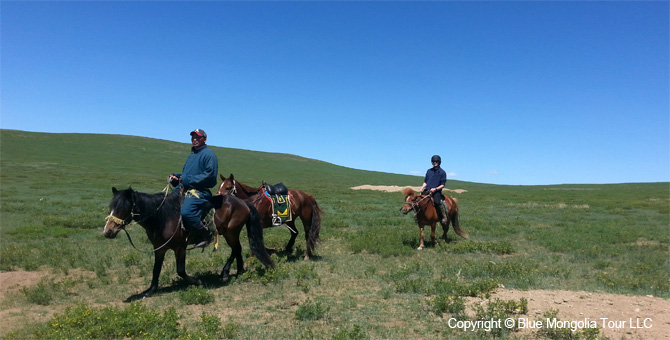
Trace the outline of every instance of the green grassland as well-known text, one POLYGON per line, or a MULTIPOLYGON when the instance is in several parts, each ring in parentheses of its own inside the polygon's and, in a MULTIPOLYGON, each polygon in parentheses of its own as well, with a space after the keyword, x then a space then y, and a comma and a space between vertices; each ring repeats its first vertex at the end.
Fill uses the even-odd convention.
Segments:
MULTIPOLYGON (((523 309, 523 301, 493 302, 474 316, 463 312, 463 297, 486 296, 500 285, 516 289, 556 289, 670 297, 670 183, 641 183, 596 185, 503 186, 449 180, 447 188, 468 190, 462 194, 451 193, 459 202, 462 229, 472 237, 467 241, 449 232, 450 241, 417 252, 418 230, 411 216, 401 215, 402 194, 349 189, 360 184, 418 186, 422 177, 356 170, 292 155, 213 147, 219 158, 220 173, 251 185, 279 182, 314 195, 324 212, 317 260, 302 261, 305 245, 302 230, 294 252, 273 254, 278 268, 267 271, 253 258, 247 260, 247 272, 222 285, 216 279, 230 250, 224 243, 219 251, 191 251, 187 257, 187 272, 202 279, 204 286, 188 288, 176 274, 173 254, 169 253, 160 279, 161 291, 151 298, 126 304, 121 301, 149 287, 153 255, 136 252, 122 235, 110 241, 101 235, 113 186, 154 193, 164 189, 168 173, 179 172, 190 150, 189 144, 130 136, 83 134, 50 134, 5 130, 0 131, 0 271, 48 272, 40 281, 7 295, 0 305, 0 309, 22 315, 47 315, 42 318, 31 318, 0 333, 2 338, 264 338, 268 339, 461 338, 516 337, 516 333, 466 333, 448 328, 445 319, 486 319, 497 313, 515 313, 523 309)), ((281 250, 288 239, 289 232, 283 227, 264 230, 267 247, 281 250)), ((141 227, 133 224, 128 228, 141 249, 150 247, 141 227)))

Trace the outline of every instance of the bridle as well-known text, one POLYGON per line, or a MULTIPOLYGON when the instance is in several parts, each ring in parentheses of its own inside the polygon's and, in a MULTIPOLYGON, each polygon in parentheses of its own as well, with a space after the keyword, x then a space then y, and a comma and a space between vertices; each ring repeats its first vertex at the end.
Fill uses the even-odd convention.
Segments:
MULTIPOLYGON (((232 180, 233 188, 231 190, 228 194, 230 195, 237 196, 237 191, 236 182, 234 179, 232 180)), ((223 186, 223 182, 222 185, 220 186, 223 186)))
MULTIPOLYGON (((152 250, 141 250, 136 247, 129 233, 126 229, 126 226, 134 222, 140 223, 143 219, 136 220, 136 217, 142 215, 136 211, 137 209, 137 205, 133 196, 131 196, 132 204, 131 212, 127 218, 123 219, 116 217, 111 214, 105 218, 105 221, 111 221, 118 225, 120 229, 124 231, 131 245, 139 252, 148 253, 152 253, 157 251, 161 249, 169 243, 173 238, 176 234, 179 227, 174 228, 174 231, 170 238, 162 245, 152 250)), ((163 190, 165 194, 162 201, 153 213, 147 216, 144 220, 145 220, 152 216, 157 212, 158 212, 165 202, 169 192, 169 185, 163 190)), ((181 214, 179 223, 181 224, 181 214)))
POLYGON ((420 199, 415 201, 405 201, 403 205, 409 205, 414 212, 415 215, 419 213, 420 209, 420 203, 424 200, 430 198, 432 198, 432 196, 428 195, 418 195, 420 196, 424 196, 420 199))

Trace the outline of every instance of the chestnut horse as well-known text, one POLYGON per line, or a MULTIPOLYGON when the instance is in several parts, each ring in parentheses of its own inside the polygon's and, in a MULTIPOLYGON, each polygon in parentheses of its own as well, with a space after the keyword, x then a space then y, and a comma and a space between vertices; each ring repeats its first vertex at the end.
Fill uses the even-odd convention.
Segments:
MULTIPOLYGON (((162 266, 167 250, 173 250, 175 254, 178 275, 190 284, 201 285, 200 280, 194 279, 185 272, 185 263, 188 239, 188 231, 181 227, 180 219, 181 197, 177 194, 168 194, 164 193, 152 194, 137 192, 132 189, 118 190, 112 187, 113 197, 109 206, 110 213, 106 220, 103 235, 107 238, 115 238, 120 231, 125 229, 131 222, 136 222, 144 228, 147 235, 154 248, 148 251, 154 253, 153 275, 150 287, 143 292, 128 299, 144 298, 150 296, 157 291, 162 266)), ((251 213, 254 209, 238 199, 236 206, 225 205, 215 214, 219 215, 234 214, 244 216, 236 218, 235 223, 221 223, 217 225, 219 233, 224 234, 233 250, 227 264, 228 268, 237 254, 235 249, 239 242, 239 236, 242 225, 247 223, 249 241, 254 253, 261 254, 265 251, 262 235, 262 228, 257 218, 254 219, 251 213), (236 234, 238 243, 233 242, 236 234)), ((265 258, 259 255, 262 263, 270 266, 273 264, 264 262, 265 258)), ((226 270, 225 266, 222 278, 226 270)))
MULTIPOLYGON (((440 221, 434 205, 432 196, 428 195, 420 195, 415 193, 413 189, 408 187, 401 191, 405 197, 405 201, 401 210, 404 215, 411 211, 415 211, 415 217, 420 230, 420 246, 417 248, 420 250, 424 248, 424 225, 431 225, 431 240, 434 244, 438 244, 435 233, 436 229, 436 223, 440 221)), ((447 242, 447 232, 449 228, 449 223, 453 224, 454 231, 460 236, 469 239, 469 235, 460 230, 457 200, 448 195, 444 194, 448 210, 448 219, 447 224, 442 224, 443 233, 442 237, 447 242)))
POLYGON ((233 260, 237 259, 237 275, 241 274, 244 270, 244 266, 242 256, 240 238, 239 239, 242 225, 246 224, 247 228, 247 235, 252 253, 259 259, 262 264, 269 268, 273 268, 274 264, 264 244, 263 231, 258 212, 252 204, 230 195, 215 195, 210 200, 215 209, 214 218, 214 224, 219 235, 223 235, 232 251, 221 273, 221 280, 225 282, 229 277, 229 271, 232 264, 233 260))
MULTIPOLYGON (((304 228, 306 243, 306 253, 304 258, 308 259, 314 255, 314 251, 318 242, 321 222, 321 211, 319 206, 313 196, 298 190, 289 190, 290 202, 290 208, 294 219, 290 221, 285 222, 291 234, 290 239, 284 249, 288 252, 292 252, 295 241, 298 234, 298 230, 295 226, 295 218, 300 217, 304 228)), ((269 228, 274 226, 272 222, 272 209, 271 202, 263 195, 263 187, 254 188, 235 180, 234 175, 230 174, 231 175, 227 178, 220 174, 222 181, 218 191, 218 195, 234 195, 253 204, 260 214, 261 221, 265 228, 269 228)))

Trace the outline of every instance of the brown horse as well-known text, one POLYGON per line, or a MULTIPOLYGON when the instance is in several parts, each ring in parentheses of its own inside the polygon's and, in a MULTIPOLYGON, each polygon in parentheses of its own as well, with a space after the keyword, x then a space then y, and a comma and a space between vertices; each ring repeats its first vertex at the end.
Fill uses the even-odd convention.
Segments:
MULTIPOLYGON (((110 211, 102 234, 107 238, 115 238, 121 230, 134 221, 142 226, 154 248, 148 251, 154 253, 153 275, 150 287, 143 292, 129 298, 131 300, 150 296, 157 291, 162 266, 167 250, 173 250, 175 254, 178 275, 191 284, 201 285, 200 280, 194 279, 185 272, 185 262, 189 232, 181 227, 180 216, 181 199, 179 195, 162 193, 152 194, 137 192, 132 189, 118 190, 112 187, 113 197, 109 206, 110 211)), ((263 231, 256 217, 256 225, 250 213, 251 208, 249 210, 239 209, 242 214, 246 214, 247 219, 242 219, 236 223, 220 223, 219 232, 225 235, 239 235, 242 224, 246 222, 248 227, 263 231)), ((259 240, 256 232, 248 232, 251 245, 260 243, 261 247, 255 247, 254 251, 261 254, 264 249, 262 234, 259 240)), ((225 215, 225 211, 234 208, 225 204, 217 214, 225 215)), ((237 255, 235 247, 229 243, 233 249, 232 258, 237 255)), ((241 200, 238 205, 247 206, 241 200)), ((232 263, 231 258, 228 263, 232 263)))
MULTIPOLYGON (((436 223, 440 221, 434 205, 432 196, 428 195, 420 195, 415 193, 413 189, 409 188, 405 188, 402 192, 405 197, 405 201, 401 210, 404 215, 414 210, 417 223, 420 229, 420 246, 417 248, 420 250, 424 248, 424 225, 431 225, 431 240, 434 244, 438 244, 435 233, 436 229, 436 223)), ((469 239, 469 235, 460 230, 457 200, 448 195, 444 194, 448 210, 448 219, 447 224, 442 224, 443 233, 442 237, 447 242, 447 232, 449 228, 449 223, 453 224, 454 231, 460 236, 469 239)))
POLYGON ((239 236, 243 225, 246 224, 247 228, 247 235, 252 253, 269 269, 275 266, 265 246, 263 236, 263 228, 260 222, 258 211, 252 204, 230 195, 216 195, 209 200, 215 208, 214 221, 218 234, 223 235, 232 251, 221 273, 221 280, 225 282, 229 277, 229 271, 233 261, 237 259, 237 275, 241 274, 244 270, 244 266, 242 256, 242 249, 239 236))
MULTIPOLYGON (((306 253, 304 258, 308 259, 314 255, 314 251, 318 242, 321 222, 321 211, 319 206, 313 196, 298 190, 289 190, 291 212, 294 217, 300 217, 304 228, 306 243, 306 253)), ((264 196, 263 192, 264 188, 260 187, 254 188, 235 180, 234 175, 230 174, 228 178, 220 175, 222 182, 218 191, 218 195, 234 195, 253 204, 260 214, 261 221, 265 228, 269 228, 274 226, 272 222, 272 207, 270 202, 264 196)), ((291 234, 290 239, 285 248, 287 252, 292 252, 295 241, 298 234, 298 230, 295 226, 295 219, 285 222, 291 234)))

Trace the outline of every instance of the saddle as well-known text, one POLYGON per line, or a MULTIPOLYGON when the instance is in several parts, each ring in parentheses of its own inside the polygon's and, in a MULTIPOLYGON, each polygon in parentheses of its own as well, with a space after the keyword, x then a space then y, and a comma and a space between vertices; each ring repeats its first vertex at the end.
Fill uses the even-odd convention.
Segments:
POLYGON ((271 185, 265 183, 263 184, 264 190, 264 196, 270 201, 272 208, 272 226, 278 226, 293 219, 290 207, 290 196, 288 193, 288 188, 282 183, 271 185))
POLYGON ((283 183, 279 183, 274 185, 272 185, 265 183, 265 189, 268 193, 270 195, 288 195, 288 189, 283 183))

